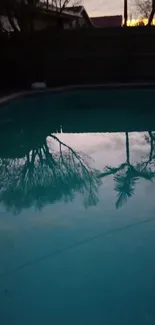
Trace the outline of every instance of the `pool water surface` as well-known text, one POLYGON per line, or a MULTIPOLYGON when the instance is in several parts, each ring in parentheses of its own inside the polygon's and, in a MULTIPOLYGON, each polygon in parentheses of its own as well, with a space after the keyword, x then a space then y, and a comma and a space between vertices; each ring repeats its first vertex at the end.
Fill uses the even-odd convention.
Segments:
POLYGON ((85 325, 90 324, 120 325, 155 324, 155 260, 154 256, 155 242, 155 131, 154 90, 122 90, 116 91, 90 90, 58 94, 44 94, 33 97, 20 98, 1 106, 0 135, 0 325, 39 325, 43 324, 66 325, 85 325))

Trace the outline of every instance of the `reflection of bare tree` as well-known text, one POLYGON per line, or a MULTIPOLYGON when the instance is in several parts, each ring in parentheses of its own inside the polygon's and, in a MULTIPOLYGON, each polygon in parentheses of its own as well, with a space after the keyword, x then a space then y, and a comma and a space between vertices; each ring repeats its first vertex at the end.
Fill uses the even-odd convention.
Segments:
POLYGON ((147 162, 145 163, 150 164, 155 158, 155 133, 150 131, 149 133, 148 131, 148 136, 145 136, 145 138, 146 142, 150 145, 150 149, 149 158, 147 162))
POLYGON ((40 209, 46 204, 55 202, 62 199, 67 202, 74 198, 75 192, 83 193, 85 206, 94 205, 98 202, 97 192, 101 182, 98 177, 98 171, 90 167, 89 162, 89 158, 82 153, 78 153, 61 141, 59 140, 57 136, 51 134, 50 137, 53 141, 58 143, 59 147, 59 151, 51 151, 46 140, 39 146, 26 154, 23 159, 0 159, 0 201, 4 203, 8 208, 13 209, 17 212, 24 208, 34 205, 40 209))
MULTIPOLYGON (((151 181, 155 176, 155 172, 153 172, 150 164, 143 162, 134 164, 131 164, 130 157, 130 152, 129 135, 127 131, 125 135, 126 137, 126 162, 122 164, 116 168, 114 168, 107 166, 102 174, 99 175, 100 179, 109 175, 114 175, 115 187, 115 189, 118 194, 116 204, 116 208, 120 208, 126 201, 129 198, 135 193, 135 189, 137 182, 140 178, 151 181)), ((152 158, 152 152, 151 154, 151 160, 152 158)))

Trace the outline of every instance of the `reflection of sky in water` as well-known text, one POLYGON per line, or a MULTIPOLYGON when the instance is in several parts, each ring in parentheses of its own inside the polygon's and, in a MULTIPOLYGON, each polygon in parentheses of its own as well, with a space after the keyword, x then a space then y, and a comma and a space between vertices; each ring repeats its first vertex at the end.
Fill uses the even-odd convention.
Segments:
MULTIPOLYGON (((138 175, 133 195, 125 200, 118 210, 115 205, 118 193, 115 189, 115 176, 113 172, 102 179, 97 194, 98 200, 96 204, 85 207, 83 200, 83 195, 76 191, 73 200, 66 203, 62 200, 44 206, 40 211, 32 206, 26 209, 21 209, 19 213, 13 215, 12 210, 8 211, 6 204, 1 204, 0 209, 0 305, 4 308, 0 310, 1 325, 36 324, 76 324, 80 325, 93 324, 155 324, 154 306, 155 296, 154 283, 155 265, 154 261, 155 229, 155 202, 154 197, 155 185, 151 175, 149 180, 138 175)), ((55 134, 62 142, 69 146, 77 153, 83 153, 90 157, 89 164, 101 174, 107 171, 106 167, 115 168, 127 162, 126 139, 125 133, 67 134, 55 134)), ((130 164, 136 166, 144 162, 150 173, 154 173, 154 164, 153 151, 151 163, 149 160, 151 147, 148 132, 135 133, 129 133, 129 142, 130 164)), ((48 136, 47 141, 50 152, 59 153, 59 144, 48 136)), ((142 169, 139 171, 144 172, 144 165, 142 169)), ((63 151, 69 150, 63 147, 63 151)))
MULTIPOLYGON (((110 164, 119 164, 125 160, 125 134, 121 133, 107 133, 85 134, 67 134, 64 133, 57 135, 61 140, 73 148, 78 151, 82 151, 87 154, 92 156, 95 160, 95 167, 103 169, 106 165, 110 164)), ((133 161, 143 157, 146 157, 149 152, 149 145, 145 139, 145 135, 147 135, 147 132, 134 132, 130 134, 130 149, 133 161)), ((50 144, 50 137, 49 142, 50 144)))

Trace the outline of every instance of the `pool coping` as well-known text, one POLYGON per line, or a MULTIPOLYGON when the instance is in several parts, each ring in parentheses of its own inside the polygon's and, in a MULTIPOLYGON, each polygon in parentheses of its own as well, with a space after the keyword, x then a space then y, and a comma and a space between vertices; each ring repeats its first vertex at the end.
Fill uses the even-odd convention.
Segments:
POLYGON ((22 97, 28 96, 30 95, 34 95, 38 93, 54 93, 66 91, 74 90, 98 88, 107 89, 126 89, 149 88, 155 88, 155 83, 141 83, 135 82, 137 83, 122 83, 94 84, 76 85, 72 85, 57 87, 51 87, 43 89, 38 89, 34 90, 32 89, 23 91, 15 92, 12 93, 8 95, 0 97, 0 104, 2 104, 17 98, 22 97))

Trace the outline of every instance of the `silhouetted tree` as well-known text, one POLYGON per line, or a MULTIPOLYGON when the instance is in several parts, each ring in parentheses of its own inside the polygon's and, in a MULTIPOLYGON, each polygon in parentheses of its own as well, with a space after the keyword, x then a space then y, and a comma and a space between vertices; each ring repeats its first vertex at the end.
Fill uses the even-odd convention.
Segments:
POLYGON ((147 18, 148 20, 148 25, 151 25, 152 23, 155 11, 155 0, 135 0, 135 3, 137 10, 141 16, 141 18, 147 18))
POLYGON ((128 0, 124 0, 124 26, 126 27, 127 26, 128 16, 128 0))
POLYGON ((151 25, 152 23, 155 11, 155 0, 152 0, 152 8, 150 16, 148 21, 148 25, 151 25))
MULTIPOLYGON (((61 12, 69 6, 72 7, 79 5, 81 2, 81 0, 51 0, 50 5, 54 8, 59 12, 61 12)), ((47 4, 49 4, 49 1, 47 0, 47 4)))
POLYGON ((81 5, 81 0, 51 0, 50 4, 49 1, 50 0, 47 0, 47 9, 53 10, 56 14, 58 25, 59 28, 63 28, 62 22, 62 18, 61 20, 60 17, 63 11, 67 10, 68 7, 72 8, 79 5, 80 3, 81 5))
POLYGON ((139 16, 143 19, 145 18, 149 19, 151 13, 152 7, 152 0, 135 0, 135 5, 137 12, 141 15, 139 16))

